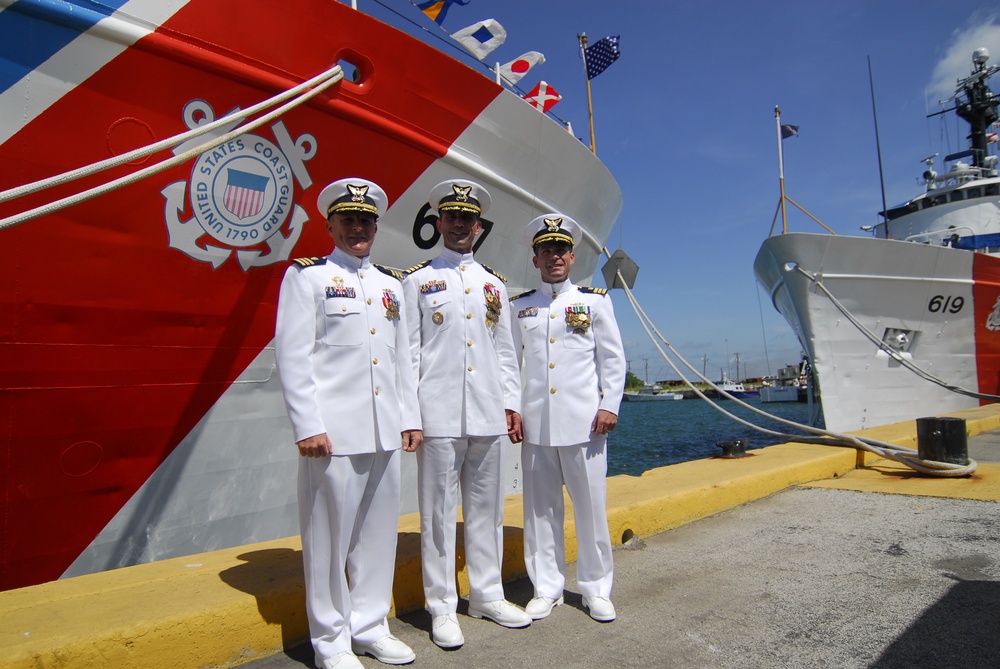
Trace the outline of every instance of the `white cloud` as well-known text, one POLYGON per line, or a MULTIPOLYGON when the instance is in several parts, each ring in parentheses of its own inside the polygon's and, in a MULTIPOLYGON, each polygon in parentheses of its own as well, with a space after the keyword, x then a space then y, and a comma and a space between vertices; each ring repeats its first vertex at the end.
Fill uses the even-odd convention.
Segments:
POLYGON ((935 67, 928 85, 928 95, 932 101, 948 99, 954 94, 957 80, 968 76, 972 71, 972 54, 976 49, 984 47, 989 50, 990 58, 988 65, 1000 64, 1000 13, 994 12, 985 13, 980 12, 973 15, 967 27, 955 31, 951 43, 946 47, 944 55, 935 67))

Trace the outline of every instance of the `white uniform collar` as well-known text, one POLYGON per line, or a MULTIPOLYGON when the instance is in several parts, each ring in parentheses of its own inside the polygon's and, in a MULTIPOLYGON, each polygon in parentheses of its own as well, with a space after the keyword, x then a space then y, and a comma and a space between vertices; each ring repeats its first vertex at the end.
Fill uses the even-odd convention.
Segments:
POLYGON ((549 294, 554 298, 575 288, 570 279, 568 279, 561 282, 549 284, 544 284, 543 291, 549 294))
POLYGON ((444 247, 441 252, 439 257, 448 263, 456 266, 463 265, 470 265, 475 263, 474 257, 472 252, 467 253, 463 253, 444 247))
POLYGON ((371 264, 368 256, 360 258, 345 252, 339 248, 335 248, 333 252, 330 256, 331 260, 349 269, 356 270, 365 270, 370 268, 371 264))

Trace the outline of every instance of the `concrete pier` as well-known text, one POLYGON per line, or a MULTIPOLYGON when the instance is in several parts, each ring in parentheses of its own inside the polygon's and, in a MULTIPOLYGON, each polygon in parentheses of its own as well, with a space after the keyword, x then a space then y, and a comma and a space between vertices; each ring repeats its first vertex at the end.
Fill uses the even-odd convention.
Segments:
MULTIPOLYGON (((899 465, 843 448, 788 443, 752 451, 753 458, 701 460, 609 480, 609 520, 616 547, 616 583, 613 597, 620 618, 611 624, 596 623, 584 613, 572 577, 567 585, 566 605, 524 630, 510 630, 460 614, 467 645, 445 653, 429 641, 429 618, 422 610, 416 517, 402 517, 394 597, 397 619, 389 621, 394 633, 415 648, 418 666, 449 667, 607 666, 624 667, 914 667, 996 667, 1000 656, 1000 407, 986 407, 956 414, 968 421, 970 455, 981 463, 970 479, 925 479, 899 465)), ((300 546, 295 538, 113 571, 0 593, 0 667, 220 667, 247 664, 255 669, 312 667, 312 652, 306 641, 300 546)), ((508 598, 523 606, 533 593, 523 574, 520 496, 507 499, 505 566, 508 598)), ((869 429, 864 435, 916 448, 915 423, 869 429)), ((567 557, 576 558, 571 516, 567 528, 567 557)), ((383 666, 370 657, 362 659, 366 667, 383 666)))

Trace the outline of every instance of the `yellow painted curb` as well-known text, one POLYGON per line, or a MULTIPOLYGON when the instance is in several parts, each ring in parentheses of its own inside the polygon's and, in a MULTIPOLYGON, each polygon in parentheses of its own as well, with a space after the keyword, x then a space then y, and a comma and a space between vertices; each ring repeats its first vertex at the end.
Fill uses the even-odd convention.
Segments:
MULTIPOLYGON (((6 669, 24 669, 77 667, 158 668, 233 666, 307 641, 300 541, 296 537, 94 574, 0 593, 0 665, 6 669)), ((632 536, 651 536, 794 486, 820 480, 831 486, 862 463, 877 459, 850 449, 791 443, 751 451, 751 458, 699 460, 652 470, 638 477, 620 476, 608 478, 609 524, 614 544, 632 536)), ((403 613, 423 607, 419 547, 419 521, 415 513, 400 518, 394 597, 395 610, 403 613)), ((521 496, 507 497, 503 574, 507 580, 524 575, 521 496)), ((969 435, 1000 428, 1000 407, 992 406, 953 414, 966 419, 969 435)), ((911 422, 865 430, 866 437, 916 447, 915 425, 911 422)), ((576 559, 576 539, 571 508, 567 502, 566 537, 567 560, 576 559)), ((459 549, 460 584, 463 595, 469 592, 463 557, 459 549)))

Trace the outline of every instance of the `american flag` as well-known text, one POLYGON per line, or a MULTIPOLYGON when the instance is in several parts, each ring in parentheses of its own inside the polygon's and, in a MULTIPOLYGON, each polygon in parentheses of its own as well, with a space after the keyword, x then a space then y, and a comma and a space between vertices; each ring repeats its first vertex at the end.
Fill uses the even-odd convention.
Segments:
POLYGON ((584 49, 584 56, 588 80, 592 79, 600 74, 616 60, 620 57, 620 51, 618 45, 620 36, 609 36, 602 39, 590 46, 584 49))

